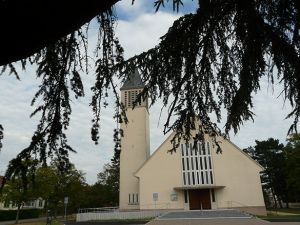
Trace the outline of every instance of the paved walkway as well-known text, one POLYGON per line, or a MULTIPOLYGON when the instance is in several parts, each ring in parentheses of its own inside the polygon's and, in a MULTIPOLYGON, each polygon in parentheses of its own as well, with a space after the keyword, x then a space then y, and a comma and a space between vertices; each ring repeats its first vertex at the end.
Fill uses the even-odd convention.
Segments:
POLYGON ((142 223, 137 221, 138 222, 132 222, 126 221, 128 222, 124 221, 126 222, 122 221, 120 222, 116 221, 117 222, 106 221, 108 222, 104 221, 93 222, 89 221, 91 222, 68 222, 64 224, 69 225, 143 225, 147 222, 142 223))
POLYGON ((260 225, 264 224, 265 225, 269 223, 269 222, 261 220, 259 220, 251 218, 252 219, 190 219, 162 220, 155 220, 151 221, 145 225, 260 225))
POLYGON ((248 218, 242 219, 233 219, 227 218, 229 219, 186 219, 166 220, 159 220, 157 219, 149 222, 145 225, 299 225, 299 222, 279 222, 273 223, 266 221, 254 218, 246 219, 248 218))
POLYGON ((217 219, 226 218, 251 218, 252 216, 248 214, 238 210, 227 209, 225 210, 199 210, 187 211, 169 212, 156 219, 161 220, 168 220, 187 219, 214 219, 219 218, 217 219))
POLYGON ((255 218, 248 214, 238 210, 234 210, 228 209, 230 210, 210 210, 192 211, 170 212, 165 214, 147 223, 146 225, 272 225, 270 224, 279 225, 299 225, 299 222, 276 222, 275 224, 261 219, 255 218))

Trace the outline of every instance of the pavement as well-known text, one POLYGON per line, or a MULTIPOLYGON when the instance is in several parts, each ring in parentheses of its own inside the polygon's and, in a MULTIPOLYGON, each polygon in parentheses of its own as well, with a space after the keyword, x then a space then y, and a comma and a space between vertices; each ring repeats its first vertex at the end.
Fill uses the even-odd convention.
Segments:
POLYGON ((143 225, 147 223, 148 222, 137 221, 131 222, 133 221, 106 221, 90 222, 81 222, 69 221, 64 224, 69 225, 143 225))
POLYGON ((223 218, 221 219, 186 219, 166 220, 158 220, 156 219, 149 222, 145 225, 299 225, 299 222, 279 222, 273 223, 263 220, 255 218, 234 219, 227 218, 227 219, 223 218))
POLYGON ((228 209, 230 210, 211 210, 193 211, 171 212, 165 214, 147 223, 146 225, 273 225, 299 225, 299 222, 277 222, 274 224, 268 221, 262 220, 258 218, 251 216, 251 215, 238 210, 234 210, 228 209))
POLYGON ((224 210, 201 210, 185 211, 169 212, 157 218, 157 220, 169 220, 188 219, 210 219, 235 218, 252 218, 252 216, 239 210, 226 209, 224 210))

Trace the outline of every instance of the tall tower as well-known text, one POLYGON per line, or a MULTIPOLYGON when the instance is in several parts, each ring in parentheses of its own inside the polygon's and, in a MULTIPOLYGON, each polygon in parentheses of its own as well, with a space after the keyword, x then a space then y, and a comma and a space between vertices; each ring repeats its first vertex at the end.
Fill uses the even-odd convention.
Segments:
POLYGON ((148 101, 146 100, 138 103, 133 110, 133 104, 135 101, 137 96, 142 90, 144 86, 139 73, 137 69, 132 73, 121 88, 121 100, 125 107, 128 120, 128 124, 122 123, 121 128, 124 132, 124 136, 121 140, 120 169, 120 193, 119 204, 120 210, 126 210, 139 209, 139 180, 134 174, 147 159, 150 154, 149 129, 149 122, 148 101))

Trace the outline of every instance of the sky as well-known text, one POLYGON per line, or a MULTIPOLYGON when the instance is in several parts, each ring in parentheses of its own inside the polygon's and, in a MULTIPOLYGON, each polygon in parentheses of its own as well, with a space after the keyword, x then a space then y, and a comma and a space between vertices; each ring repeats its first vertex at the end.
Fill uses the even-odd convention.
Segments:
MULTIPOLYGON (((34 109, 30 103, 41 81, 35 77, 35 66, 28 66, 24 72, 17 63, 16 65, 22 81, 17 80, 14 76, 6 73, 0 76, 0 123, 4 128, 4 134, 3 147, 0 153, 0 175, 4 174, 9 161, 23 149, 28 146, 38 123, 39 117, 29 118, 34 109)), ((102 169, 104 164, 109 162, 112 157, 114 145, 113 140, 113 129, 117 126, 112 117, 114 111, 112 98, 110 107, 104 110, 102 118, 100 134, 100 143, 95 146, 90 137, 92 111, 89 105, 92 96, 89 90, 94 81, 94 73, 92 69, 88 74, 82 74, 86 94, 84 98, 72 101, 72 111, 70 126, 67 132, 69 144, 77 150, 76 154, 70 153, 71 162, 75 164, 76 168, 84 172, 88 183, 93 184, 97 179, 97 175, 102 169)), ((165 34, 174 21, 184 13, 195 11, 195 1, 184 1, 185 5, 178 13, 171 10, 171 4, 156 13, 153 7, 153 1, 145 0, 136 0, 134 5, 131 5, 131 0, 123 0, 116 5, 115 11, 118 17, 116 28, 116 33, 125 51, 125 59, 150 49, 159 43, 159 37, 165 34)), ((230 139, 241 148, 244 148, 255 145, 255 140, 264 140, 270 137, 278 139, 284 143, 288 129, 293 121, 284 117, 292 110, 288 102, 284 103, 283 97, 279 95, 283 88, 279 83, 273 87, 269 85, 267 81, 262 81, 260 91, 253 97, 255 118, 254 124, 251 120, 244 123, 237 135, 230 133, 230 139)), ((159 116, 162 104, 159 102, 150 109, 150 151, 153 152, 166 138, 163 134, 163 126, 166 116, 166 110, 163 110, 161 118, 159 116)), ((89 46, 95 46, 96 38, 96 28, 91 27, 89 38, 89 46)), ((225 123, 222 121, 221 126, 225 123)))

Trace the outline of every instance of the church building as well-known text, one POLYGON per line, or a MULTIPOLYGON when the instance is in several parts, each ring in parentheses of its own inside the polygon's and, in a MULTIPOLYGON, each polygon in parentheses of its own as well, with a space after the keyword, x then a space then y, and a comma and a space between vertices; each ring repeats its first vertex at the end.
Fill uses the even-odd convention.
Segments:
POLYGON ((120 171, 120 199, 119 206, 121 211, 162 209, 175 210, 201 210, 234 208, 258 215, 265 215, 266 213, 260 177, 260 172, 264 169, 260 165, 230 141, 221 137, 217 138, 222 149, 222 154, 217 154, 215 146, 209 136, 205 136, 205 141, 198 143, 195 149, 192 140, 188 143, 183 140, 176 152, 172 154, 167 152, 171 147, 170 141, 175 134, 171 134, 150 156, 149 117, 148 104, 147 100, 140 102, 133 108, 133 103, 138 95, 143 89, 144 85, 137 69, 125 82, 121 89, 121 100, 126 108, 128 123, 122 123, 121 127, 124 132, 124 136, 121 140, 120 171))

